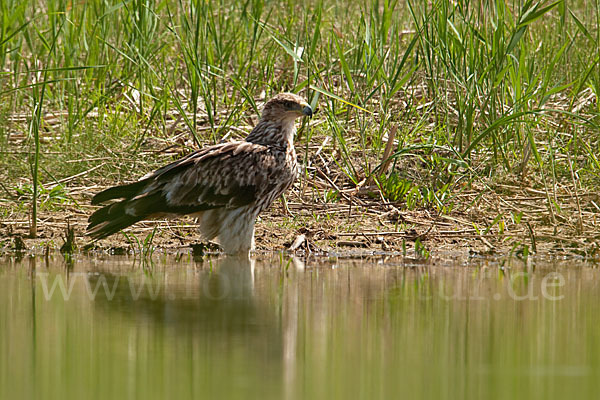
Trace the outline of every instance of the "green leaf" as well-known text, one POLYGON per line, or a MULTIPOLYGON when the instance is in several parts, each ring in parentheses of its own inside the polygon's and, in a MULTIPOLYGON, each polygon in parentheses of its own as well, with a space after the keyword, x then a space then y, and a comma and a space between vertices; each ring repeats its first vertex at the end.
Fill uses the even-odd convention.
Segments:
POLYGON ((333 98, 350 106, 361 110, 370 114, 372 114, 372 112, 364 108, 350 102, 324 89, 317 87, 313 85, 309 85, 311 89, 316 91, 329 97, 333 98))
POLYGON ((292 57, 295 62, 303 62, 302 58, 298 55, 296 51, 286 45, 269 32, 267 32, 276 43, 278 44, 292 57))
POLYGON ((539 3, 532 10, 525 12, 520 21, 518 27, 523 27, 530 24, 541 17, 548 12, 560 4, 563 0, 559 0, 539 10, 537 10, 539 3))
POLYGON ((342 67, 343 72, 345 76, 351 92, 355 92, 355 87, 349 67, 346 61, 345 56, 343 50, 340 45, 337 37, 334 33, 333 35, 338 53, 339 60, 342 67))
POLYGON ((589 40, 594 41, 596 41, 595 40, 588 30, 585 27, 578 17, 570 10, 569 11, 569 12, 574 21, 578 28, 589 40))
POLYGON ((511 40, 506 50, 506 54, 510 54, 514 48, 518 43, 525 32, 527 28, 527 26, 520 26, 522 27, 518 28, 516 32, 512 35, 511 40))
POLYGON ((537 114, 541 113, 541 110, 531 110, 519 112, 501 117, 496 120, 487 128, 483 131, 472 141, 467 149, 463 153, 463 158, 466 158, 469 154, 477 145, 483 139, 496 129, 503 125, 514 122, 519 118, 525 115, 537 114))
POLYGON ((543 161, 537 149, 537 146, 534 138, 531 129, 527 129, 527 137, 532 151, 536 160, 536 161, 540 167, 543 167, 543 161))
POLYGON ((580 79, 579 83, 574 92, 572 96, 571 103, 569 107, 570 110, 572 110, 575 101, 592 72, 596 70, 596 67, 600 61, 600 56, 597 56, 592 63, 591 63, 582 79, 580 79))

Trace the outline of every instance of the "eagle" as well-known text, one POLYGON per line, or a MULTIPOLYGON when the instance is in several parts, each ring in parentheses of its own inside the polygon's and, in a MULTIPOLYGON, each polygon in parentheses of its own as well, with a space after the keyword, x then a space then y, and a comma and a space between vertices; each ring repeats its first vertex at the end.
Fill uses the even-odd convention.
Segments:
POLYGON ((292 93, 281 93, 266 102, 258 123, 245 140, 221 143, 203 148, 144 176, 135 182, 109 188, 96 194, 90 202, 94 205, 110 202, 96 211, 88 218, 87 234, 94 239, 102 239, 142 220, 189 215, 196 217, 203 240, 216 240, 227 254, 247 253, 254 248, 254 227, 257 216, 289 188, 299 175, 296 153, 294 148, 295 122, 297 118, 314 115, 311 106, 301 97, 292 93))

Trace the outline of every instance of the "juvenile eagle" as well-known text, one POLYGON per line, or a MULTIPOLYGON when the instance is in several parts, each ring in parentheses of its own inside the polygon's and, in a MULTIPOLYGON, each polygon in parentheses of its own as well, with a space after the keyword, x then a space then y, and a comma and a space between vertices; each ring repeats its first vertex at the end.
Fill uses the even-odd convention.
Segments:
POLYGON ((201 234, 205 240, 217 239, 225 252, 229 254, 247 252, 254 247, 254 224, 259 213, 267 208, 290 187, 298 175, 297 159, 293 143, 296 119, 303 116, 312 116, 312 108, 300 97, 290 92, 277 95, 266 103, 259 122, 244 141, 222 143, 198 150, 143 177, 137 182, 107 189, 95 195, 91 201, 94 205, 113 200, 119 200, 95 211, 89 218, 87 232, 94 239, 104 238, 142 220, 165 216, 192 215, 197 217, 201 234))

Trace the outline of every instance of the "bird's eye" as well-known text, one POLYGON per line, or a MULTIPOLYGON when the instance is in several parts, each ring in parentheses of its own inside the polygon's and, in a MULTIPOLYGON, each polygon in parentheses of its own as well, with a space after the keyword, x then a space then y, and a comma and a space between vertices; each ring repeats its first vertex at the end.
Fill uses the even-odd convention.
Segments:
POLYGON ((291 101, 288 100, 284 101, 284 107, 288 109, 294 108, 293 107, 294 103, 291 101))

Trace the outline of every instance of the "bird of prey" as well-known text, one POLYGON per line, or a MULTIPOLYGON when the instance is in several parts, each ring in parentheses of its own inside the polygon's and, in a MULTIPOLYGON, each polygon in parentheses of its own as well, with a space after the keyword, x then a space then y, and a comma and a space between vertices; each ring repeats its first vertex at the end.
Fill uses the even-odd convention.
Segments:
POLYGON ((221 143, 198 150, 143 177, 139 181, 107 189, 93 196, 92 204, 96 205, 110 201, 114 201, 95 211, 88 219, 87 233, 94 239, 104 238, 142 220, 168 216, 191 215, 197 217, 200 232, 204 240, 216 239, 226 253, 231 254, 247 253, 254 248, 254 224, 259 213, 267 208, 292 185, 299 173, 293 141, 296 130, 295 121, 298 117, 312 116, 313 110, 302 97, 291 93, 283 93, 275 96, 265 104, 261 117, 257 125, 243 141, 221 143))

